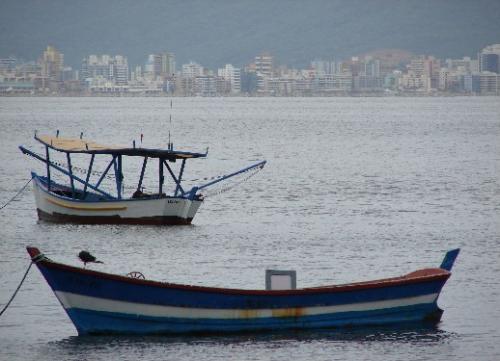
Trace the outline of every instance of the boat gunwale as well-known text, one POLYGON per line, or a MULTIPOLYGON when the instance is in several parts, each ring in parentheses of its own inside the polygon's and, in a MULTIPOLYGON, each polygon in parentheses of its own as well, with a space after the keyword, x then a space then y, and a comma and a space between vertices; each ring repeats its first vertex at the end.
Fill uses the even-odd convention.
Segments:
POLYGON ((126 276, 82 268, 56 262, 49 259, 35 247, 26 247, 31 259, 35 262, 48 268, 97 277, 106 280, 122 282, 143 286, 210 293, 237 295, 276 296, 296 296, 309 294, 332 293, 338 293, 398 286, 436 281, 445 281, 451 276, 451 272, 440 268, 430 268, 420 269, 403 276, 367 281, 336 285, 329 285, 288 290, 268 290, 246 289, 227 288, 204 286, 179 284, 152 280, 147 280, 137 279, 126 276))

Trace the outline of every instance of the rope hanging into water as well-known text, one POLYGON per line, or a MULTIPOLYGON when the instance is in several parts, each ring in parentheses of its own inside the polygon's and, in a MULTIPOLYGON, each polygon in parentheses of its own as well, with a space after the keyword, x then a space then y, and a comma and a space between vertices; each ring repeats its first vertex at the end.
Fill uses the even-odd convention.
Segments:
POLYGON ((28 180, 28 181, 12 198, 3 205, 0 208, 0 210, 4 208, 8 205, 13 201, 14 201, 16 197, 22 193, 28 185, 33 179, 33 177, 28 180))
POLYGON ((29 265, 20 283, 11 297, 7 303, 4 307, 0 312, 0 318, 2 315, 6 310, 17 294, 19 290, 24 282, 27 276, 30 269, 34 262, 37 262, 34 260, 32 260, 29 265))

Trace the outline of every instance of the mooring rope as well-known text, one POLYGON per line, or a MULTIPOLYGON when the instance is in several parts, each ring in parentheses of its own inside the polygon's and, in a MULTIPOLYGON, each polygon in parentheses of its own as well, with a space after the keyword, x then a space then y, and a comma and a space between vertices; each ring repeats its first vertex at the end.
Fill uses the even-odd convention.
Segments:
POLYGON ((4 307, 0 312, 0 318, 9 306, 17 294, 25 280, 33 264, 38 262, 46 258, 44 254, 40 253, 36 257, 32 258, 30 263, 21 281, 17 287, 13 294, 7 303, 4 307))
POLYGON ((28 185, 33 179, 33 177, 28 180, 28 181, 12 198, 3 205, 0 208, 0 210, 4 208, 8 205, 13 201, 14 201, 16 197, 22 193, 28 185))
POLYGON ((26 278, 31 267, 35 261, 36 260, 32 260, 29 265, 20 283, 11 297, 0 313, 0 317, 4 313, 9 306, 10 304, 13 300, 21 287, 26 278))

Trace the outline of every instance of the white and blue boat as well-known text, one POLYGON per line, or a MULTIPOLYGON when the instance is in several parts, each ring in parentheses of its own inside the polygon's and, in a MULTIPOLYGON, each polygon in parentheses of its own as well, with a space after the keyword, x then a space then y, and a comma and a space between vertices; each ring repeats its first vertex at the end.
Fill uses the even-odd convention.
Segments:
POLYGON ((80 335, 95 334, 156 334, 247 332, 361 326, 390 325, 427 322, 433 324, 439 323, 443 310, 437 306, 438 297, 448 277, 460 249, 451 250, 447 253, 440 267, 422 269, 403 276, 364 282, 297 289, 277 289, 255 290, 206 287, 166 283, 105 273, 55 262, 46 257, 36 248, 28 247, 28 252, 72 321, 80 335))
POLYGON ((227 179, 246 173, 253 174, 264 167, 266 161, 262 161, 227 175, 209 178, 207 183, 186 189, 183 183, 186 163, 188 159, 206 158, 208 152, 202 153, 175 150, 170 142, 167 149, 156 149, 136 147, 135 142, 129 147, 104 145, 80 138, 61 138, 58 131, 56 136, 39 136, 35 133, 35 139, 44 145, 45 156, 39 154, 20 146, 22 152, 46 164, 46 176, 32 172, 36 205, 39 219, 52 222, 65 223, 100 224, 132 224, 177 225, 190 224, 204 199, 201 191, 227 179), (123 188, 124 180, 123 169, 124 157, 142 157, 142 166, 136 189, 125 196, 123 188), (145 193, 143 187, 144 176, 148 162, 157 164, 158 174, 158 189, 153 192, 145 193), (89 161, 87 169, 84 169, 84 179, 75 174, 76 167, 72 166, 73 155, 87 156, 89 161), (106 160, 107 167, 96 178, 94 169, 96 156, 106 160), (51 160, 51 151, 62 152, 65 156, 65 165, 51 160), (103 187, 103 181, 109 177, 112 178, 116 191, 111 192, 103 187), (54 179, 53 172, 67 176, 68 182, 64 184, 54 179), (176 161, 180 163, 177 172, 173 165, 176 161), (167 185, 165 174, 172 180, 167 185))

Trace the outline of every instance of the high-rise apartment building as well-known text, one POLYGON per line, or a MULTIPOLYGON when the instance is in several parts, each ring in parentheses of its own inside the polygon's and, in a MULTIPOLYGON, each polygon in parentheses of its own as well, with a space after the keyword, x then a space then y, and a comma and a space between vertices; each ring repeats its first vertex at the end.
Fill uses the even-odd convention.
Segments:
POLYGON ((166 77, 172 77, 175 73, 176 68, 175 57, 173 53, 165 52, 164 53, 154 54, 149 55, 145 65, 145 72, 151 75, 155 79, 159 77, 165 78, 166 77))
POLYGON ((478 57, 480 69, 481 72, 487 71, 499 74, 500 72, 500 44, 495 44, 486 47, 480 52, 478 57))
POLYGON ((187 64, 183 64, 182 67, 182 77, 187 78, 193 78, 199 76, 203 76, 204 70, 202 66, 195 62, 191 61, 187 64))
POLYGON ((61 73, 63 69, 64 65, 64 54, 60 53, 55 47, 51 46, 47 46, 46 50, 44 51, 40 60, 40 63, 42 71, 42 76, 46 77, 52 81, 61 81, 61 73))
POLYGON ((335 61, 333 61, 315 60, 311 62, 311 67, 314 71, 315 72, 315 76, 320 77, 327 75, 335 74, 336 72, 336 65, 335 61))
POLYGON ((161 54, 161 75, 165 77, 172 77, 175 73, 176 69, 175 56, 173 53, 166 52, 161 54))
POLYGON ((161 55, 159 54, 150 54, 147 59, 146 63, 145 64, 145 73, 150 74, 154 79, 160 76, 161 72, 161 55))
POLYGON ((241 89, 241 72, 239 68, 235 68, 232 64, 226 64, 224 68, 218 69, 218 76, 224 78, 230 85, 230 93, 235 94, 240 93, 241 89))
POLYGON ((254 60, 255 64, 255 71, 265 77, 271 77, 273 74, 273 56, 267 53, 263 53, 257 56, 256 56, 254 60))
POLYGON ((198 96, 215 96, 216 94, 217 87, 216 86, 216 79, 215 77, 210 75, 205 75, 207 76, 196 76, 194 79, 194 94, 198 96))
POLYGON ((480 68, 482 72, 485 71, 497 73, 500 73, 500 55, 496 54, 481 54, 480 64, 480 68))
POLYGON ((113 71, 113 78, 117 85, 124 85, 128 84, 129 76, 129 72, 128 61, 126 57, 120 55, 116 55, 111 63, 111 67, 113 71))
POLYGON ((423 90, 427 91, 438 88, 439 84, 441 66, 440 65, 440 60, 435 58, 432 56, 422 56, 424 55, 412 58, 408 67, 408 71, 409 79, 411 79, 409 88, 423 88, 423 90))
POLYGON ((493 72, 485 71, 480 73, 479 77, 480 79, 480 93, 483 95, 500 95, 500 76, 493 72))
POLYGON ((91 55, 81 61, 80 79, 82 83, 88 82, 97 79, 108 80, 117 85, 127 85, 129 78, 129 72, 128 61, 126 57, 121 55, 117 55, 113 57, 109 55, 91 55))
POLYGON ((479 72, 478 60, 474 60, 469 57, 464 57, 461 59, 446 59, 445 63, 447 68, 455 71, 461 74, 475 73, 479 72))
POLYGON ((376 77, 376 78, 380 77, 380 60, 372 58, 373 57, 368 57, 364 59, 363 64, 362 74, 369 77, 376 77))

